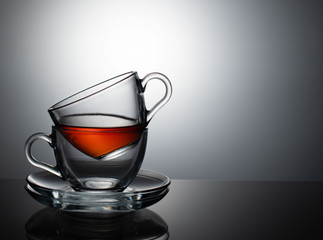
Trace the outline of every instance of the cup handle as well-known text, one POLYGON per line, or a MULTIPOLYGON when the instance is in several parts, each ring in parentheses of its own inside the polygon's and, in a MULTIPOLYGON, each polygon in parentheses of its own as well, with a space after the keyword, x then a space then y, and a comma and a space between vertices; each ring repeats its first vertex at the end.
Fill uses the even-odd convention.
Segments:
POLYGON ((147 123, 149 122, 158 110, 166 104, 169 100, 172 94, 172 87, 171 83, 168 78, 164 75, 160 73, 155 72, 147 75, 141 80, 141 83, 143 88, 143 92, 145 91, 147 83, 151 80, 155 79, 158 80, 162 81, 162 82, 165 86, 166 90, 165 94, 162 99, 157 102, 150 110, 147 110, 147 123))
POLYGON ((53 166, 46 163, 41 162, 36 159, 35 158, 32 154, 31 151, 31 147, 33 143, 37 140, 43 140, 49 143, 49 144, 52 148, 52 141, 51 137, 43 133, 37 133, 33 135, 29 137, 30 138, 26 141, 25 148, 25 154, 28 160, 31 164, 35 166, 43 169, 50 172, 55 175, 59 177, 62 177, 61 173, 59 172, 57 168, 53 166))

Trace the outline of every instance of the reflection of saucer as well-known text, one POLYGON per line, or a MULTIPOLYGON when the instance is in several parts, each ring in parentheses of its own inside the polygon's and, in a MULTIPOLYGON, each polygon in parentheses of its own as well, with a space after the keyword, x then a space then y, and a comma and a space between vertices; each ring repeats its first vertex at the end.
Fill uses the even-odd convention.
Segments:
POLYGON ((107 214, 100 218, 89 217, 85 214, 77 214, 58 210, 50 208, 44 208, 33 215, 28 221, 25 226, 28 239, 82 239, 125 239, 129 240, 142 239, 167 239, 169 235, 168 230, 168 226, 162 218, 151 210, 145 209, 132 212, 117 214, 113 213, 107 214))
POLYGON ((167 194, 170 183, 170 179, 166 176, 159 173, 141 170, 133 181, 123 192, 109 191, 76 191, 71 188, 68 182, 48 172, 44 171, 32 174, 27 177, 27 182, 26 189, 31 196, 39 202, 48 206, 58 208, 66 211, 81 212, 91 212, 102 213, 114 211, 126 211, 135 210, 147 207, 159 201, 167 194))

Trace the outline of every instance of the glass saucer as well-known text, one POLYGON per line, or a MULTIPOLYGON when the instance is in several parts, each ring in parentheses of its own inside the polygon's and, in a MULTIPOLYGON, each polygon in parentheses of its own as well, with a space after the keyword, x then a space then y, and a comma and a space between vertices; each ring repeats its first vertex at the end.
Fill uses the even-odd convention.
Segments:
POLYGON ((141 170, 133 181, 123 192, 111 191, 76 191, 71 188, 68 182, 46 171, 43 171, 31 174, 27 178, 26 190, 34 199, 43 204, 52 207, 61 209, 65 211, 80 212, 90 212, 101 213, 117 211, 118 212, 136 210, 150 206, 161 200, 169 191, 170 179, 165 175, 158 173, 149 171, 141 170))

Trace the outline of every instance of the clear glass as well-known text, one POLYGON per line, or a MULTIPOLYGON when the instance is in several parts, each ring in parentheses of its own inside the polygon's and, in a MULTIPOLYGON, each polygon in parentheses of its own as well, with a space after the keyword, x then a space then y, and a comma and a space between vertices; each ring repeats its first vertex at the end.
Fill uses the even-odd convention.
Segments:
POLYGON ((147 125, 157 111, 170 99, 172 91, 171 84, 167 77, 160 73, 151 73, 140 80, 136 72, 128 72, 93 86, 69 97, 52 106, 48 111, 55 125, 62 125, 84 127, 120 127, 138 125, 147 125), (147 83, 154 79, 159 80, 164 83, 166 89, 165 94, 161 100, 150 110, 146 110, 145 102, 143 94, 145 90, 147 83))
MULTIPOLYGON (((126 188, 135 177, 138 172, 143 161, 146 147, 148 130, 144 128, 128 131, 124 130, 119 132, 116 130, 112 133, 102 129, 94 133, 87 129, 83 130, 71 130, 73 135, 72 140, 68 141, 64 135, 66 134, 61 127, 52 126, 52 135, 49 136, 41 134, 33 135, 33 139, 29 141, 31 144, 38 139, 47 139, 54 151, 57 163, 57 167, 48 166, 51 170, 50 172, 68 181, 75 190, 114 190, 121 191, 126 188), (132 135, 132 141, 126 145, 106 154, 96 157, 90 156, 73 142, 73 137, 81 135, 92 138, 99 137, 104 148, 108 144, 110 140, 106 141, 106 133, 111 138, 123 138, 118 135, 127 135, 124 137, 128 138, 128 135, 132 135)), ((31 154, 29 149, 27 153, 27 157, 31 161, 38 162, 31 154)))
POLYGON ((46 171, 43 171, 31 174, 27 178, 26 190, 34 199, 45 205, 63 210, 63 211, 85 213, 102 214, 114 212, 126 212, 140 209, 148 207, 160 201, 168 192, 171 181, 167 176, 155 172, 140 170, 135 178, 125 190, 121 192, 115 191, 76 191, 72 189, 68 182, 46 171))
POLYGON ((167 77, 160 73, 150 73, 141 80, 136 72, 128 72, 88 88, 65 99, 52 106, 48 111, 55 125, 50 136, 43 133, 34 134, 27 141, 25 147, 25 154, 30 163, 38 167, 46 170, 69 181, 72 187, 78 190, 123 190, 133 180, 140 168, 145 152, 147 137, 147 125, 158 110, 167 103, 171 96, 172 90, 171 84, 167 77), (31 153, 32 144, 37 140, 43 140, 49 143, 54 150, 58 166, 52 166, 44 162, 38 161, 31 153), (162 81, 166 89, 164 96, 150 110, 146 110, 144 94, 147 83, 153 79, 162 81))

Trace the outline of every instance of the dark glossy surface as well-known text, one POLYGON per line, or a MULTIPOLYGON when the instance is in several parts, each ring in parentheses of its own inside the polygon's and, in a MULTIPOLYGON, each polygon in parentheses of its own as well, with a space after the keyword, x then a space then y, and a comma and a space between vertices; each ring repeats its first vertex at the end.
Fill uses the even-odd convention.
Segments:
MULTIPOLYGON (((150 214, 157 215, 157 222, 166 224, 171 239, 290 239, 294 237, 303 237, 303 239, 323 239, 323 182, 219 182, 199 180, 172 180, 170 191, 166 197, 156 204, 148 208, 149 212, 143 211, 141 215, 150 214)), ((25 224, 32 222, 38 227, 38 217, 48 210, 48 217, 55 213, 31 198, 24 189, 25 180, 0 180, 2 192, 0 200, 1 205, 1 231, 2 239, 27 239, 25 224)), ((151 228, 151 223, 155 224, 148 219, 147 225, 141 224, 139 230, 146 233, 150 229, 162 232, 163 228, 151 228), (147 229, 141 229, 146 225, 147 229)), ((53 224, 42 222, 41 229, 48 227, 48 231, 53 231, 53 224)), ((88 233, 96 235, 96 229, 89 229, 88 233)), ((60 226, 64 226, 64 222, 56 222, 60 226)), ((116 227, 122 227, 122 223, 116 227)), ((108 235, 110 229, 106 229, 108 235)), ((100 228, 96 222, 95 226, 100 228)), ((80 219, 85 220, 81 215, 80 219)), ((156 226, 166 226, 157 224, 156 226)))

